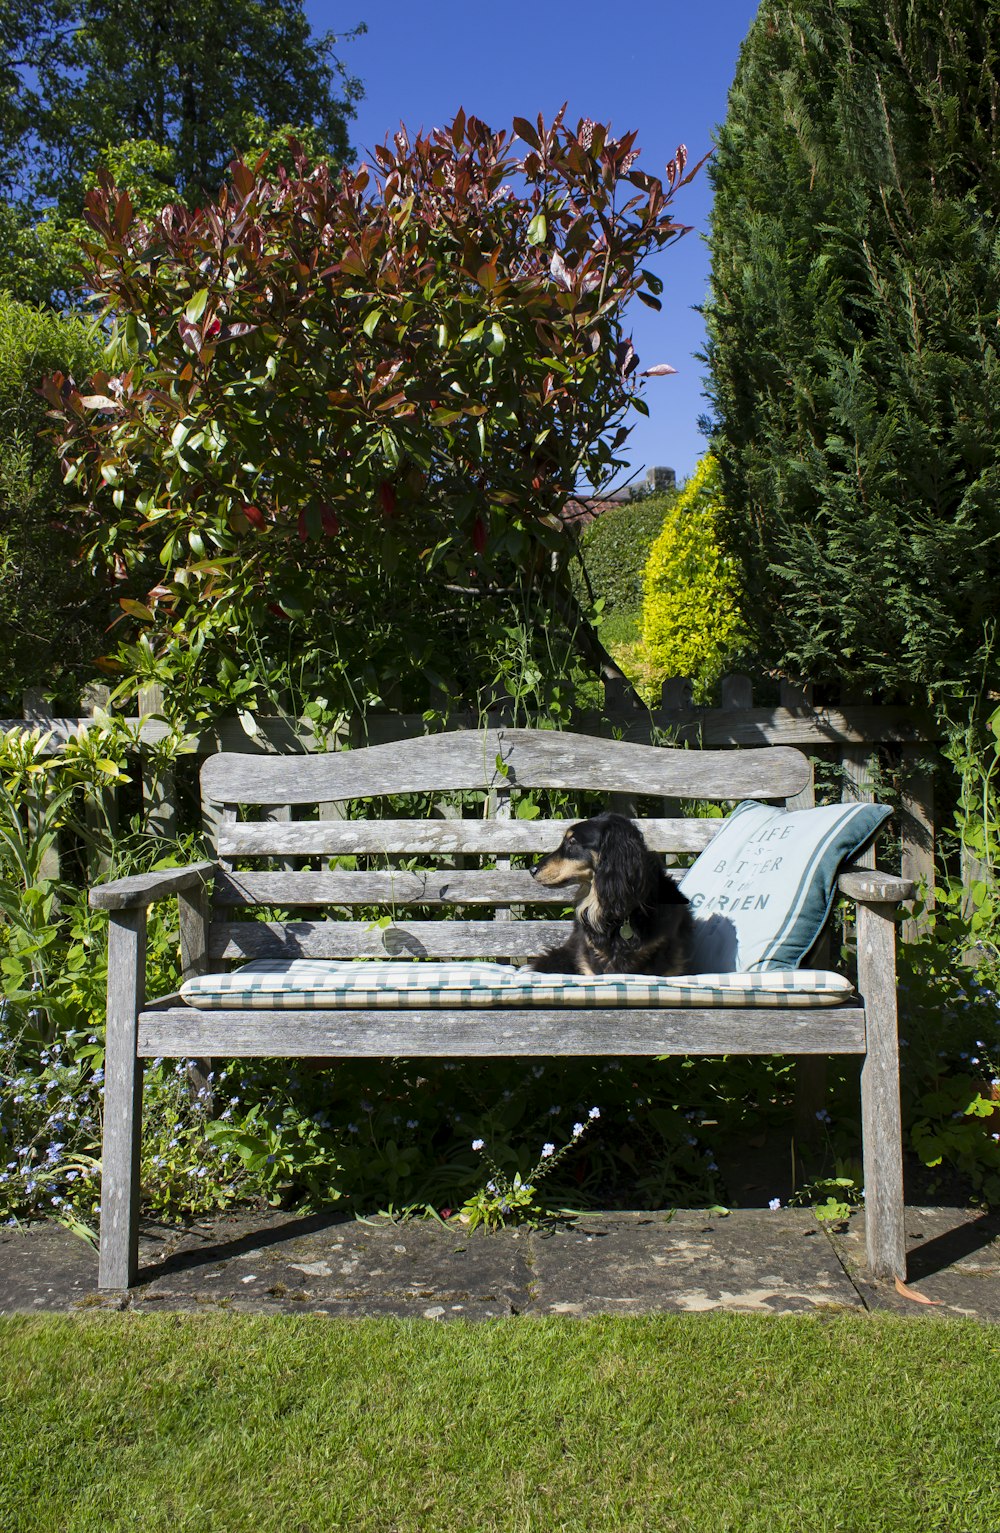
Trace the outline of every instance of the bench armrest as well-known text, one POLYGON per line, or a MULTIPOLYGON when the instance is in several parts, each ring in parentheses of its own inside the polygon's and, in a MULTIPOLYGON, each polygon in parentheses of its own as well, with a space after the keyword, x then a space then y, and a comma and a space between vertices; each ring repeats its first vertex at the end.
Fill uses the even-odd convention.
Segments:
POLYGON ((916 893, 916 885, 914 881, 872 869, 857 868, 848 870, 840 875, 838 882, 839 892, 860 903, 869 904, 894 904, 913 899, 916 893))
POLYGON ((211 860, 173 869, 164 869, 114 880, 91 888, 88 899, 91 908, 112 911, 143 909, 159 899, 202 886, 217 870, 217 864, 211 860))

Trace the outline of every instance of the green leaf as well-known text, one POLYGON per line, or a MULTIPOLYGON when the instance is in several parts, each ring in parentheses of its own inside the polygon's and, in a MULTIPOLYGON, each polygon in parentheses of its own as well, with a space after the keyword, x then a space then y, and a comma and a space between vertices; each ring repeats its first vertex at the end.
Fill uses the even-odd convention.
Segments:
POLYGON ((368 312, 362 323, 362 328, 366 336, 371 339, 385 311, 382 307, 376 307, 368 312))
POLYGON ((189 302, 184 312, 184 317, 192 324, 196 323, 201 319, 206 307, 210 291, 206 288, 196 293, 189 302))
POLYGON ((539 211, 531 220, 529 224, 526 237, 529 244, 535 246, 543 245, 547 238, 548 230, 547 217, 545 211, 539 211))
POLYGON ((146 622, 153 621, 153 612, 148 606, 132 598, 121 598, 119 604, 123 611, 133 617, 146 622))

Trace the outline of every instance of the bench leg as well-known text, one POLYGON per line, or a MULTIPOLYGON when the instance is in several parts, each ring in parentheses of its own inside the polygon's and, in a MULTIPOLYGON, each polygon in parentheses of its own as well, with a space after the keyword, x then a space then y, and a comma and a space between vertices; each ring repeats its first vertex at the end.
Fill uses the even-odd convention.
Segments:
POLYGON ((144 1002, 146 915, 144 909, 113 912, 110 918, 100 1234, 98 1288, 124 1290, 135 1282, 138 1269, 138 1223, 140 1160, 142 1067, 137 1055, 137 1015, 144 1002))
POLYGON ((861 1081, 867 1258, 873 1277, 906 1279, 903 1182, 895 958, 894 905, 858 903, 858 959, 859 987, 865 1002, 867 1043, 861 1081))

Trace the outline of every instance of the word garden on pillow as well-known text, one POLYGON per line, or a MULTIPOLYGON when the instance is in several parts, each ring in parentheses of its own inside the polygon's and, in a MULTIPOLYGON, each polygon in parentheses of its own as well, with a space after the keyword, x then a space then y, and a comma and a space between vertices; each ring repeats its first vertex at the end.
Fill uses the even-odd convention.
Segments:
POLYGON ((690 901, 696 924, 691 972, 796 969, 817 940, 832 907, 840 866, 863 850, 892 812, 888 806, 864 803, 834 805, 791 811, 747 800, 736 808, 721 830, 680 880, 680 888, 690 901))

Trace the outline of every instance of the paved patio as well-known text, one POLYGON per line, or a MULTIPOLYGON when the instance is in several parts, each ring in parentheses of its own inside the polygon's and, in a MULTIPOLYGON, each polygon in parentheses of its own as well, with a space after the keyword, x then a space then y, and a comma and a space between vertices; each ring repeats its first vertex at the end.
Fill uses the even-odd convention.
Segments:
POLYGON ((891 1284, 870 1282, 865 1274, 863 1213, 836 1227, 820 1224, 809 1210, 742 1208, 723 1216, 700 1211, 593 1214, 550 1232, 513 1229, 491 1234, 428 1221, 397 1223, 255 1210, 202 1219, 185 1228, 144 1225, 139 1284, 127 1295, 97 1294, 97 1256, 87 1244, 59 1226, 44 1224, 0 1232, 0 1313, 129 1308, 148 1313, 225 1307, 243 1312, 479 1319, 518 1315, 588 1315, 710 1311, 787 1313, 892 1310, 920 1319, 958 1316, 1000 1322, 1000 1215, 943 1207, 909 1207, 906 1220, 910 1286, 932 1305, 905 1298, 891 1284))

